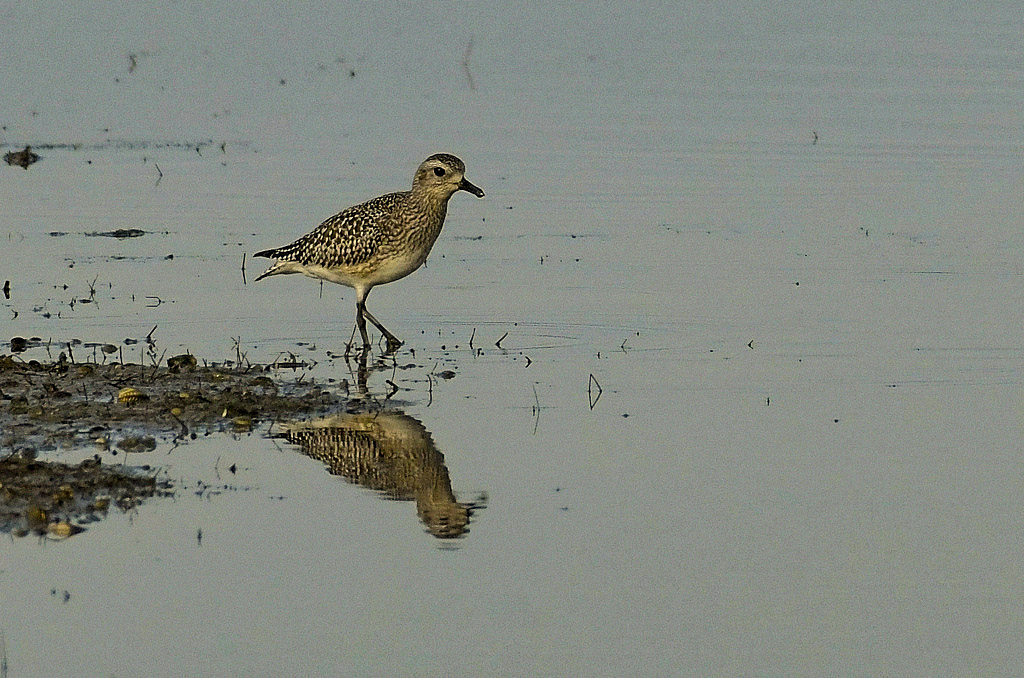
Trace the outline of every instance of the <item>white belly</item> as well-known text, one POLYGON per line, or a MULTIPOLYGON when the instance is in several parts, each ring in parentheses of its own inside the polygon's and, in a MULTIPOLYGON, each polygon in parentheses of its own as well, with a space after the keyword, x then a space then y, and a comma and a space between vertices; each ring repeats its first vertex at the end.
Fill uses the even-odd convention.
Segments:
POLYGON ((375 266, 369 267, 362 266, 329 268, 318 265, 304 266, 300 264, 294 264, 294 270, 288 272, 297 272, 316 279, 320 279, 354 288, 366 288, 400 279, 408 275, 417 269, 423 264, 425 257, 410 256, 394 258, 379 262, 375 266))

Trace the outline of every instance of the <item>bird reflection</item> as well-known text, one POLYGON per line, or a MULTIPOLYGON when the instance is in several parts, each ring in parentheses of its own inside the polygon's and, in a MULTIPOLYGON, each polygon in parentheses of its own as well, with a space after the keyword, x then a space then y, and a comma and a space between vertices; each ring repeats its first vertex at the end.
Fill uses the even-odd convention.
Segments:
POLYGON ((345 413, 306 422, 293 422, 282 424, 283 433, 279 436, 300 447, 304 454, 325 463, 332 474, 341 476, 354 483, 379 491, 392 500, 415 500, 418 516, 431 534, 439 538, 457 538, 468 532, 470 518, 474 511, 484 506, 484 500, 462 504, 455 499, 444 457, 437 448, 430 434, 418 420, 399 411, 383 411, 371 413, 345 413))

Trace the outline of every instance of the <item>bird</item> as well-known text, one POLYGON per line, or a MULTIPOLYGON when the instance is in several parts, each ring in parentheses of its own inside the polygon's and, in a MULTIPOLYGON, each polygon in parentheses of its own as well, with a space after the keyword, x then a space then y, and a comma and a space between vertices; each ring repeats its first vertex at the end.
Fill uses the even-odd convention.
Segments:
POLYGON ((484 191, 465 178, 465 163, 449 153, 438 153, 430 156, 419 165, 414 176, 411 190, 386 194, 346 209, 325 220, 312 231, 285 246, 263 250, 253 255, 277 260, 253 282, 275 275, 302 273, 309 277, 352 287, 356 294, 356 325, 359 330, 365 352, 371 347, 365 321, 369 321, 386 337, 388 354, 397 351, 403 342, 382 325, 366 307, 366 298, 373 287, 406 277, 424 264, 442 228, 447 212, 448 201, 457 191, 466 191, 482 199, 484 191))

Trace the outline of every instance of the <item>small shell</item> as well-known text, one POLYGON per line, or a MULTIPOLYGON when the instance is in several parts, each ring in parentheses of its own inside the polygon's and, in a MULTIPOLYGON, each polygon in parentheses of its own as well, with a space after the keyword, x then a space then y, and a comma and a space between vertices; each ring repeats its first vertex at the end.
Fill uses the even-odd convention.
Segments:
POLYGON ((127 387, 120 390, 117 396, 118 402, 125 404, 131 404, 139 401, 149 399, 146 395, 134 387, 127 387))
POLYGON ((74 535, 74 526, 64 520, 59 522, 51 523, 48 526, 48 531, 51 537, 58 539, 64 539, 74 535))

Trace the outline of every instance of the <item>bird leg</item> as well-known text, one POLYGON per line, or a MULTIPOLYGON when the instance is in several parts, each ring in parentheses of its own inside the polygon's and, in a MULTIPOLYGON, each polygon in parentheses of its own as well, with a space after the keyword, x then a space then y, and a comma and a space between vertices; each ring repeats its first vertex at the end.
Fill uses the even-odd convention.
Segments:
POLYGON ((367 318, 383 334, 387 341, 387 352, 393 352, 398 350, 403 342, 383 326, 366 308, 364 302, 357 301, 357 312, 356 321, 363 343, 364 349, 368 349, 370 346, 366 325, 367 318))
POLYGON ((365 308, 365 304, 363 304, 361 314, 367 319, 384 335, 387 341, 387 352, 391 353, 398 350, 401 346, 403 342, 388 330, 365 308))
POLYGON ((365 306, 363 302, 358 301, 357 306, 356 323, 360 333, 364 350, 369 348, 370 344, 366 326, 365 315, 365 306))

